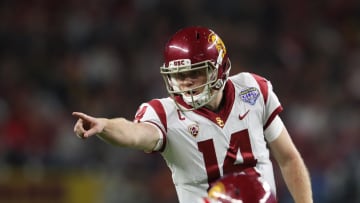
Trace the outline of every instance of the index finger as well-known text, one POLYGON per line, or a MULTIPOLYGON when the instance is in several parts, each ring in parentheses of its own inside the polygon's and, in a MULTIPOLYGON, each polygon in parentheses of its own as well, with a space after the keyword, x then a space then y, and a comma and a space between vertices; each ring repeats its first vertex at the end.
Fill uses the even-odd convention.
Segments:
POLYGON ((73 112, 72 115, 81 119, 88 121, 93 121, 94 119, 94 118, 84 113, 78 112, 73 112))

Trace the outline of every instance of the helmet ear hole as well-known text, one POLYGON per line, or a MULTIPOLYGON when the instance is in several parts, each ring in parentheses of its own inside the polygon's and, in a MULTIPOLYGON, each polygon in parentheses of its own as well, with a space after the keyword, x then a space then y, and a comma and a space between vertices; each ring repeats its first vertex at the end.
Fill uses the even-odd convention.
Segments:
POLYGON ((240 196, 240 189, 239 188, 235 188, 234 193, 235 196, 238 197, 240 196))
POLYGON ((200 35, 199 32, 196 32, 196 39, 199 40, 200 39, 200 35))

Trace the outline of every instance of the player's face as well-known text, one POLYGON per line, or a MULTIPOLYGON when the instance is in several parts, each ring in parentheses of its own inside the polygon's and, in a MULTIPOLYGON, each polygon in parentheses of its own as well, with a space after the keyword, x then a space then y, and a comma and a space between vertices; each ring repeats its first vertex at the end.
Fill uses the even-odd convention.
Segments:
POLYGON ((189 96, 191 94, 186 92, 186 91, 191 90, 193 95, 196 95, 202 92, 204 88, 203 83, 204 85, 207 81, 207 74, 206 76, 207 71, 204 69, 199 69, 201 70, 196 70, 178 73, 172 75, 173 79, 175 79, 177 83, 180 90, 185 92, 185 96, 189 96), (195 88, 198 87, 200 88, 195 88))

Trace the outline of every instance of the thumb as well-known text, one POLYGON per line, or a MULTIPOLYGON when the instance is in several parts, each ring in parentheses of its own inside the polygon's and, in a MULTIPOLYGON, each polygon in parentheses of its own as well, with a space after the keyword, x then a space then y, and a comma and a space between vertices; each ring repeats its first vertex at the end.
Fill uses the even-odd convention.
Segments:
POLYGON ((100 132, 99 131, 96 127, 96 126, 89 129, 90 130, 85 131, 84 136, 86 138, 87 138, 96 134, 100 132))

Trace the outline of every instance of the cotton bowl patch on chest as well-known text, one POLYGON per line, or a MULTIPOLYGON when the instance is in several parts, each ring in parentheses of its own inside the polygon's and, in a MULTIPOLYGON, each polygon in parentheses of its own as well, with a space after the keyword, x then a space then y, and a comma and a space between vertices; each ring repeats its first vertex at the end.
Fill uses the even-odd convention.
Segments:
POLYGON ((258 89, 254 87, 250 87, 250 88, 245 89, 240 92, 240 96, 243 101, 252 105, 254 105, 260 94, 258 89))

